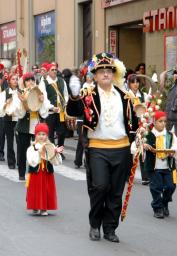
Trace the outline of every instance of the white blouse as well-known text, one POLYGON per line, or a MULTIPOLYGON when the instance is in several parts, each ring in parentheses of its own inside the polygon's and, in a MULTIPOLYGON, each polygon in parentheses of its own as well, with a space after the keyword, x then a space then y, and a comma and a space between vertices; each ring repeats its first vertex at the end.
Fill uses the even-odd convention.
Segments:
MULTIPOLYGON (((13 95, 12 96, 12 103, 9 109, 9 115, 12 116, 12 121, 16 121, 18 120, 18 116, 16 112, 19 106, 20 102, 19 97, 18 99, 17 89, 11 90, 13 89, 9 88, 9 94, 13 95)), ((6 92, 4 91, 0 93, 0 117, 4 117, 6 114, 4 107, 6 102, 6 92)))

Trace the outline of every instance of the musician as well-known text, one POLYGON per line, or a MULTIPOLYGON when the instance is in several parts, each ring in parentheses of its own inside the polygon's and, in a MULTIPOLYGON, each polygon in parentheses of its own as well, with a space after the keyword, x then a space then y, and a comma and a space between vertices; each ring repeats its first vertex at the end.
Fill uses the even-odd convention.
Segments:
POLYGON ((40 75, 41 73, 40 82, 42 79, 42 81, 46 79, 47 75, 47 67, 49 63, 47 62, 45 62, 41 64, 40 69, 40 75))
POLYGON ((17 94, 18 88, 17 90, 18 84, 18 78, 16 74, 10 74, 8 78, 8 81, 9 87, 1 93, 0 98, 1 105, 0 106, 0 116, 5 118, 4 119, 4 123, 5 133, 7 140, 7 161, 9 169, 15 169, 16 159, 14 149, 14 140, 15 128, 18 118, 14 113, 20 102, 19 98, 18 98, 17 94), (7 108, 9 104, 9 111, 7 108))
MULTIPOLYGON (((58 77, 57 76, 57 68, 55 64, 54 63, 52 64, 48 64, 47 68, 48 72, 48 76, 45 80, 41 82, 39 86, 41 90, 48 99, 50 102, 50 108, 49 115, 46 120, 47 123, 49 127, 49 138, 53 144, 54 142, 54 138, 55 132, 56 132, 58 139, 57 145, 60 146, 64 146, 64 143, 66 131, 65 116, 65 112, 64 114, 66 104, 68 100, 68 94, 67 87, 65 82, 62 78, 58 77)), ((66 157, 62 154, 61 154, 63 161, 66 157)))
POLYGON ((172 176, 172 171, 176 169, 175 163, 174 154, 169 154, 161 152, 157 153, 153 153, 152 148, 164 150, 169 149, 177 150, 177 139, 175 135, 170 132, 166 131, 166 113, 162 111, 156 111, 154 118, 154 126, 147 136, 147 141, 144 145, 146 152, 146 157, 144 165, 145 169, 148 173, 150 179, 150 183, 149 187, 153 199, 151 205, 153 209, 155 218, 164 218, 164 216, 169 217, 169 210, 168 205, 171 200, 172 202, 172 195, 174 192, 176 187, 173 183, 172 176))
POLYGON ((18 165, 19 177, 20 180, 25 180, 26 164, 26 152, 28 147, 29 147, 31 139, 34 137, 34 129, 36 125, 37 124, 48 116, 49 103, 47 99, 46 99, 43 94, 39 95, 39 100, 42 104, 38 111, 34 112, 35 111, 30 111, 30 109, 28 108, 25 96, 25 92, 27 92, 35 86, 35 79, 33 74, 31 73, 25 73, 22 78, 24 87, 18 95, 21 102, 19 106, 16 111, 17 114, 19 119, 18 120, 17 124, 16 129, 18 133, 18 145, 19 161, 18 165))
POLYGON ((102 53, 94 56, 89 63, 88 69, 93 73, 96 84, 95 88, 83 89, 83 97, 78 96, 80 91, 73 93, 68 102, 67 109, 67 113, 72 116, 79 116, 84 114, 83 129, 83 141, 85 141, 86 163, 88 190, 91 208, 89 213, 90 229, 89 235, 91 240, 100 240, 101 237, 100 232, 101 225, 103 228, 104 238, 112 242, 119 242, 119 239, 115 232, 119 224, 119 219, 122 206, 122 196, 129 167, 130 152, 129 131, 137 129, 137 119, 134 114, 131 102, 120 88, 124 81, 125 67, 122 62, 115 58, 110 54, 106 53, 102 53))
POLYGON ((48 137, 49 129, 46 123, 38 123, 35 128, 35 140, 33 144, 28 148, 27 153, 27 160, 29 164, 29 174, 27 182, 27 209, 33 209, 33 214, 38 215, 47 216, 48 214, 47 210, 57 210, 57 196, 54 176, 53 171, 54 173, 53 165, 59 165, 62 161, 60 154, 64 147, 54 147, 55 152, 55 156, 49 161, 42 158, 46 154, 43 145, 48 142, 49 142, 48 137))
MULTIPOLYGON (((4 118, 2 117, 0 117, 0 161, 5 161, 4 154, 5 137, 4 122, 4 118)), ((5 80, 4 71, 4 66, 1 62, 0 65, 0 93, 3 92, 7 87, 8 89, 8 84, 6 78, 5 80)))

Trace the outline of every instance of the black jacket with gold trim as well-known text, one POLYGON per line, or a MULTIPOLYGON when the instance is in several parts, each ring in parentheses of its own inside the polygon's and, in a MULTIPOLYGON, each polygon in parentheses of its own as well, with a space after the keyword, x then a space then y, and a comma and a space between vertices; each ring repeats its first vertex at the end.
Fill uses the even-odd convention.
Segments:
MULTIPOLYGON (((84 110, 86 105, 86 96, 82 98, 76 99, 70 97, 66 109, 67 114, 71 116, 80 116, 84 115, 83 127, 90 130, 94 131, 96 128, 98 124, 99 118, 101 111, 101 106, 100 99, 97 86, 96 85, 92 93, 92 101, 90 106, 91 112, 91 120, 89 121, 84 110)), ((115 85, 114 87, 120 94, 122 100, 123 106, 123 112, 125 129, 128 137, 129 137, 130 142, 134 140, 133 132, 137 132, 136 131, 138 127, 138 120, 133 110, 133 106, 130 99, 127 98, 125 93, 117 87, 115 85)))

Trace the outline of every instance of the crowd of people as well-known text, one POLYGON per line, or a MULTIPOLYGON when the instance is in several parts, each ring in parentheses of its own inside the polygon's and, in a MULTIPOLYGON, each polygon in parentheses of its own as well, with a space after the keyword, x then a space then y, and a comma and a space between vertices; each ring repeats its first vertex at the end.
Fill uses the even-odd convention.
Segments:
MULTIPOLYGON (((80 168, 83 164, 83 152, 85 152, 84 164, 86 169, 88 192, 90 200, 90 210, 89 215, 90 229, 89 236, 91 240, 101 240, 101 227, 103 228, 104 238, 112 242, 120 242, 115 232, 118 226, 122 208, 122 195, 131 170, 133 159, 132 155, 138 148, 136 141, 136 131, 140 128, 141 119, 135 111, 135 106, 147 106, 152 94, 143 91, 139 74, 145 75, 145 64, 141 63, 134 70, 127 70, 122 62, 117 58, 108 53, 100 53, 92 57, 92 59, 82 64, 80 68, 75 70, 65 69, 60 73, 57 62, 50 63, 46 62, 39 65, 32 65, 32 72, 27 72, 19 76, 19 67, 13 68, 7 73, 2 63, 0 66, 0 161, 5 161, 4 148, 6 137, 7 145, 7 162, 9 169, 18 168, 19 180, 26 180, 27 188, 27 209, 31 209, 35 215, 48 215, 47 210, 57 210, 57 199, 53 165, 57 165, 66 160, 63 151, 65 138, 73 135, 73 131, 68 130, 68 126, 77 127, 78 133, 78 141, 74 163, 75 168, 80 168), (17 150, 14 150, 14 137, 16 140, 17 150), (28 161, 28 172, 26 170, 28 161), (48 155, 53 153, 52 157, 48 155)), ((171 129, 175 125, 169 117, 172 111, 176 112, 176 97, 171 100, 172 92, 169 96, 167 113, 155 108, 151 122, 152 127, 146 135, 146 141, 143 145, 143 150, 139 157, 143 185, 149 185, 153 200, 152 205, 155 218, 163 218, 170 215, 168 204, 172 199, 172 195, 175 190, 174 180, 176 167, 175 154, 177 147, 177 139, 174 133, 166 130, 166 121, 170 121, 171 129)), ((174 86, 176 92, 177 78, 177 70, 174 70, 174 86)))

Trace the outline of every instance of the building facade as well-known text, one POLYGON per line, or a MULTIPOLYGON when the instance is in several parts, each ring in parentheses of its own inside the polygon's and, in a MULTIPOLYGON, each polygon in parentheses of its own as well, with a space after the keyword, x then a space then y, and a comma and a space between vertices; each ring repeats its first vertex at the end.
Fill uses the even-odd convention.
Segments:
POLYGON ((166 69, 174 68, 177 64, 177 4, 176 0, 108 0, 102 0, 102 6, 105 10, 105 20, 106 42, 106 49, 112 52, 120 58, 125 63, 126 67, 133 69, 140 63, 144 62, 146 65, 146 72, 150 75, 155 71, 159 73, 166 69))
POLYGON ((177 62, 177 9, 176 0, 73 0, 45 0, 41 1, 37 0, 0 0, 0 59, 8 65, 15 63, 17 49, 26 49, 28 54, 29 62, 29 67, 35 63, 39 64, 44 61, 50 61, 55 59, 59 64, 60 69, 77 67, 86 59, 90 58, 93 53, 98 53, 104 51, 108 51, 118 56, 125 64, 129 68, 134 69, 138 63, 142 62, 146 63, 146 71, 149 75, 154 71, 159 73, 166 68, 169 69, 175 66, 177 62))

